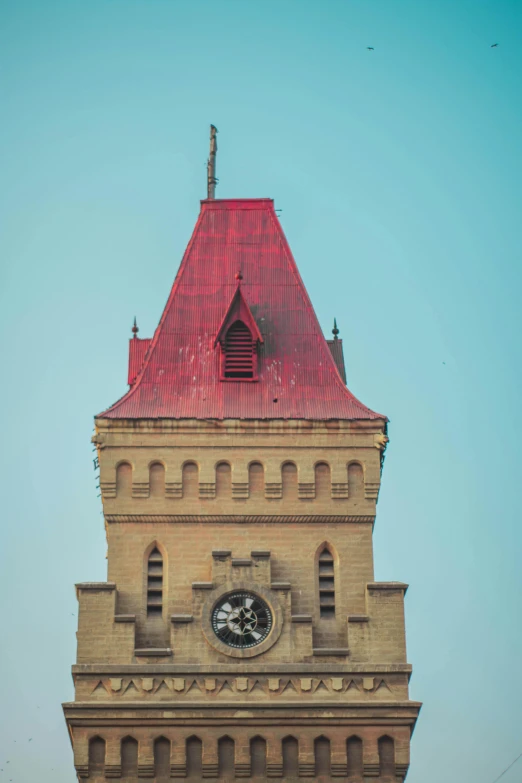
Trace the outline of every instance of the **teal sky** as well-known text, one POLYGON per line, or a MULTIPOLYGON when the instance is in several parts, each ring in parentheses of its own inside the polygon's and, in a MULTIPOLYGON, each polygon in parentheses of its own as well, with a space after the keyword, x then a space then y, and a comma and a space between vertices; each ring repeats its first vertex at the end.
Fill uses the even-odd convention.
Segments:
MULTIPOLYGON (((219 127, 218 197, 272 197, 325 333, 336 315, 344 339, 349 387, 365 404, 390 416, 390 439, 374 537, 377 580, 403 580, 411 585, 406 599, 409 659, 415 665, 410 694, 425 703, 413 740, 409 783, 491 783, 522 750, 522 622, 519 417, 521 388, 522 3, 518 0, 56 0, 3 0, 0 6, 0 321, 2 325, 2 529, 0 782, 72 783, 76 777, 60 704, 73 696, 70 668, 75 656, 76 604, 74 582, 106 579, 104 530, 91 459, 92 417, 126 390, 127 341, 135 313, 144 338, 153 334, 204 196, 209 122, 219 127)), ((506 783, 522 780, 522 759, 501 780, 506 783)))

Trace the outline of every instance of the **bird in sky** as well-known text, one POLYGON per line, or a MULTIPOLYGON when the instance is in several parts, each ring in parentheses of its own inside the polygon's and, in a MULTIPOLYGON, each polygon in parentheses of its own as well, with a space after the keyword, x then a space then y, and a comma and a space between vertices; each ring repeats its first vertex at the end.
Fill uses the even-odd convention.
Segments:
POLYGON ((495 48, 499 46, 499 44, 498 43, 494 43, 490 48, 495 48))
POLYGON ((374 51, 374 47, 370 46, 365 47, 368 49, 366 50, 374 51))

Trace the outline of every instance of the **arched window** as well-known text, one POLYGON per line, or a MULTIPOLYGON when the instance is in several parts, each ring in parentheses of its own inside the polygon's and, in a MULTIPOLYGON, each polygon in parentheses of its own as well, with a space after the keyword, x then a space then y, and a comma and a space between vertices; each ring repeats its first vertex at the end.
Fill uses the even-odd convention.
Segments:
POLYGON ((256 462, 249 465, 249 497, 255 499, 264 498, 265 485, 264 474, 264 468, 262 464, 256 462))
POLYGON ((314 741, 315 771, 316 776, 330 776, 331 760, 330 740, 322 735, 314 741))
POLYGON ((150 497, 163 497, 165 494, 165 469, 162 463, 154 463, 150 466, 149 473, 149 477, 150 497))
POLYGON ((298 777, 298 742, 296 738, 291 736, 283 738, 282 745, 283 767, 283 777, 298 777))
POLYGON ((118 465, 116 471, 116 493, 118 497, 131 497, 132 485, 132 466, 128 463, 125 462, 118 465))
POLYGON ((221 462, 216 467, 216 497, 225 497, 230 498, 232 497, 231 474, 231 468, 229 464, 225 462, 221 462))
POLYGON ((251 333, 247 326, 240 320, 236 320, 230 327, 227 332, 225 337, 224 352, 224 378, 235 379, 254 379, 254 344, 251 333))
POLYGON ((331 495, 331 489, 330 466, 326 463, 318 463, 315 467, 315 495, 316 499, 330 499, 331 495))
POLYGON ((219 739, 218 744, 218 774, 220 778, 224 778, 231 779, 235 777, 235 743, 230 737, 226 736, 219 739))
POLYGON ((90 739, 89 744, 89 752, 88 757, 89 761, 88 766, 90 776, 96 773, 103 773, 105 768, 105 761, 106 743, 101 737, 97 736, 90 739))
POLYGON ((202 742, 197 736, 191 736, 186 741, 187 779, 200 781, 202 778, 202 742))
POLYGON ((250 743, 251 765, 251 777, 265 777, 266 773, 266 742, 264 738, 257 736, 252 739, 250 743))
POLYGON ((348 467, 348 492, 349 498, 360 498, 364 497, 364 478, 362 466, 357 463, 351 463, 348 467))
POLYGON ((282 465, 282 493, 283 499, 289 499, 296 500, 298 496, 298 485, 297 468, 295 464, 291 462, 288 462, 282 465))
POLYGON ((188 462, 183 466, 182 473, 182 490, 184 498, 197 498, 199 493, 199 470, 197 465, 192 462, 188 462))
POLYGON ((395 753, 394 740, 388 736, 384 736, 378 739, 379 767, 381 776, 388 776, 395 777, 395 753))
POLYGON ((161 617, 163 605, 163 558, 159 550, 155 545, 150 554, 147 563, 147 616, 152 617, 161 617))
POLYGON ((137 776, 138 768, 138 743, 133 737, 126 737, 122 739, 121 746, 121 768, 122 777, 128 777, 137 776))
POLYGON ((349 777, 362 777, 363 773, 363 747, 362 740, 356 736, 352 736, 347 741, 347 773, 349 777))
POLYGON ((325 545, 319 555, 318 564, 319 597, 320 611, 320 618, 331 618, 335 617, 335 585, 334 558, 329 548, 325 545))
POLYGON ((154 741, 154 773, 156 780, 170 780, 170 741, 164 737, 160 737, 154 741))

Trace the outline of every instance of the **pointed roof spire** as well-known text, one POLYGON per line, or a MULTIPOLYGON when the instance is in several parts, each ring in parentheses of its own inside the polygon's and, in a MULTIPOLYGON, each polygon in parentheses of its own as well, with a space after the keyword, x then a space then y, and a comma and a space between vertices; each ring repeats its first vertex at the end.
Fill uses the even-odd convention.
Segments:
POLYGON ((139 331, 137 324, 136 316, 135 315, 132 329, 133 337, 136 338, 139 331))
POLYGON ((334 340, 338 340, 339 330, 337 326, 336 318, 334 318, 334 326, 332 330, 332 334, 334 335, 334 340))
POLYGON ((227 419, 386 420, 382 415, 367 408, 346 388, 328 343, 342 348, 342 339, 326 341, 274 210, 273 201, 268 199, 203 200, 199 217, 152 342, 130 339, 131 345, 136 348, 144 346, 143 354, 136 351, 130 374, 131 389, 99 417, 114 419, 166 418, 173 419, 227 419), (256 383, 224 383, 221 374, 222 356, 215 343, 216 337, 223 338, 228 316, 237 320, 238 316, 251 329, 253 340, 259 341, 256 383), (240 269, 243 280, 233 279, 240 269))
POLYGON ((210 151, 207 163, 207 199, 215 199, 215 188, 218 182, 216 176, 216 172, 217 136, 217 128, 211 124, 210 127, 210 151))

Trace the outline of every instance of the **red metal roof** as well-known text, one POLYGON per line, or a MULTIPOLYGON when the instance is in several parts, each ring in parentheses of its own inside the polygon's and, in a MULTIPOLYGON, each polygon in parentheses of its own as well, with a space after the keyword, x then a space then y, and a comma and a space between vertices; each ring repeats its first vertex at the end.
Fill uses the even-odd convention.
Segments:
POLYGON ((201 211, 159 324, 149 345, 140 346, 133 358, 133 372, 139 359, 143 362, 130 391, 99 417, 117 419, 160 418, 333 419, 386 419, 359 402, 344 385, 320 327, 270 199, 245 199, 241 200, 206 200, 201 203, 201 211), (220 347, 215 341, 237 287, 237 272, 242 274, 241 290, 263 338, 263 343, 259 345, 258 382, 220 381, 220 347))

